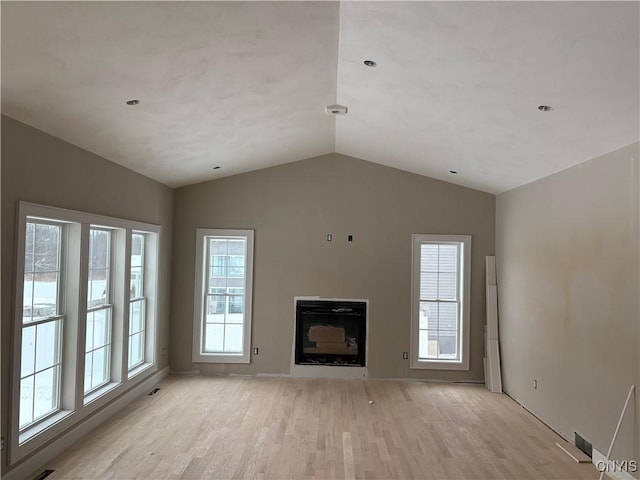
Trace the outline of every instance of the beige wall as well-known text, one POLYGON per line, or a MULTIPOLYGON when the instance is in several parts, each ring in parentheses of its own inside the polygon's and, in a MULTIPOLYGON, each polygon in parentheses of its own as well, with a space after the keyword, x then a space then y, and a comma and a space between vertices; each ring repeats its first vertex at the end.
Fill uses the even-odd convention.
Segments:
MULTIPOLYGON (((484 256, 494 254, 494 231, 497 257, 504 384, 507 391, 555 429, 570 436, 575 429, 605 453, 629 384, 640 385, 640 251, 638 225, 640 221, 639 148, 636 144, 498 196, 492 195, 340 155, 334 154, 182 188, 177 191, 7 117, 2 117, 2 404, 2 435, 7 436, 16 202, 22 200, 163 225, 159 346, 169 346, 171 370, 209 373, 286 374, 289 368, 293 330, 293 297, 299 295, 370 299, 369 365, 371 377, 482 380, 484 313, 484 256), (471 370, 467 372, 411 371, 400 353, 409 350, 411 233, 472 234, 471 370), (195 235, 195 227, 256 229, 252 344, 261 349, 250 365, 208 365, 191 363, 195 235), (347 234, 355 235, 353 244, 346 243, 347 234), (334 242, 325 242, 327 232, 333 234, 334 242), (538 390, 531 388, 534 377, 538 380, 538 390)), ((636 403, 627 416, 614 457, 638 460, 640 395, 636 395, 636 403)), ((2 471, 6 470, 6 450, 2 452, 2 471)))
POLYGON ((294 315, 294 296, 305 295, 346 298, 366 298, 370 300, 369 371, 372 377, 483 379, 484 279, 484 256, 494 254, 495 196, 488 194, 337 154, 325 156, 182 188, 176 191, 173 267, 170 363, 173 371, 289 374, 294 315), (409 361, 402 359, 402 352, 410 349, 411 233, 469 234, 473 236, 472 252, 471 367, 469 372, 417 371, 408 369, 409 361), (191 363, 195 234, 196 227, 255 229, 255 260, 253 302, 253 345, 261 349, 250 365, 234 366, 191 363), (355 236, 352 245, 346 242, 347 234, 355 236), (333 243, 326 242, 327 233, 333 234, 333 243))
MULTIPOLYGON (((630 384, 640 385, 639 237, 639 144, 635 144, 498 196, 496 242, 499 294, 500 332, 505 390, 555 429, 572 438, 575 430, 590 441, 605 455, 630 384), (538 379, 538 388, 534 391, 532 381, 538 379)), ((613 457, 620 459, 638 459, 640 448, 638 423, 640 402, 636 401, 625 420, 613 457)))
MULTIPOLYGON (((2 435, 8 438, 7 424, 9 408, 9 391, 12 326, 12 307, 14 299, 14 245, 17 205, 19 200, 157 224, 163 227, 161 250, 159 297, 159 345, 167 347, 168 343, 169 276, 172 220, 173 216, 173 190, 161 184, 68 143, 7 117, 2 116, 2 150, 1 219, 2 223, 1 250, 2 280, 1 321, 1 405, 2 435)), ((7 469, 5 448, 2 452, 2 472, 7 469)), ((158 355, 160 367, 166 366, 169 360, 158 355)))

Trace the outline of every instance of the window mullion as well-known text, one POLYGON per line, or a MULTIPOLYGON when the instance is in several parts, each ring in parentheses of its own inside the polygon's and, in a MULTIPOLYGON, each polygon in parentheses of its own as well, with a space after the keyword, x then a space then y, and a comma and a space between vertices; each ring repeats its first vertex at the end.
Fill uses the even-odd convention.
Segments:
MULTIPOLYGON (((78 277, 79 283, 77 305, 78 324, 77 328, 78 336, 77 340, 78 346, 78 353, 76 363, 76 389, 75 396, 77 409, 83 405, 86 386, 85 383, 85 375, 87 351, 86 336, 88 309, 87 307, 89 295, 88 287, 89 283, 90 241, 90 225, 86 223, 80 224, 81 236, 81 240, 79 264, 80 271, 78 277)), ((93 331, 91 341, 93 345, 93 331)), ((94 355, 91 355, 91 364, 94 355)), ((92 380, 90 376, 89 380, 90 384, 92 380)))

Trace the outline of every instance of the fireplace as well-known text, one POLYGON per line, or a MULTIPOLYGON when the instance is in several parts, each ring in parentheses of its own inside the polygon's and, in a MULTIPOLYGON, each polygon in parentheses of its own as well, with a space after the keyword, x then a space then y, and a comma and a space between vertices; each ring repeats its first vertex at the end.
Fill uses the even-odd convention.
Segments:
POLYGON ((295 365, 313 365, 359 367, 366 367, 366 350, 367 302, 362 301, 305 299, 296 301, 295 346, 295 365))

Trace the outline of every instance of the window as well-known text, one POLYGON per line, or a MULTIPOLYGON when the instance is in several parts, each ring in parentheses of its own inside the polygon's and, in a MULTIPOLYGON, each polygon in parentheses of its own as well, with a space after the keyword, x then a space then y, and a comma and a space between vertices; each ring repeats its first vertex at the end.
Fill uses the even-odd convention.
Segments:
POLYGON ((132 378, 142 372, 154 372, 156 305, 158 274, 157 261, 160 226, 21 202, 18 217, 17 265, 14 342, 11 394, 9 463, 13 464, 36 450, 70 427, 133 386, 132 378))
POLYGON ((60 408, 61 352, 63 314, 60 299, 60 290, 63 282, 62 273, 61 248, 64 225, 35 220, 28 220, 26 226, 24 253, 24 270, 21 326, 22 330, 21 350, 19 428, 21 431, 57 412, 60 408))
POLYGON ((249 363, 250 336, 251 330, 251 296, 253 257, 253 230, 231 230, 197 229, 196 265, 196 283, 193 348, 193 358, 194 362, 249 363))
POLYGON ((85 355, 85 371, 84 390, 85 394, 91 393, 109 382, 111 378, 111 372, 110 367, 111 353, 112 309, 110 274, 111 270, 111 231, 91 227, 89 237, 88 277, 85 355))
POLYGON ((129 322, 129 347, 128 366, 129 370, 137 367, 144 362, 145 352, 145 329, 146 325, 145 292, 145 234, 136 232, 132 234, 130 289, 129 322))
POLYGON ((413 240, 412 313, 411 368, 469 370, 469 308, 470 286, 470 257, 471 237, 466 235, 430 235, 414 234, 413 240))

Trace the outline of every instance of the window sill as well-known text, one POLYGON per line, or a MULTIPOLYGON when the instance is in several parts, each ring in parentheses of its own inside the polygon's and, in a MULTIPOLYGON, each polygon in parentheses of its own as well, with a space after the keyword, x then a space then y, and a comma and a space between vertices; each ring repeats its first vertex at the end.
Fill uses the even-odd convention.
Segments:
POLYGON ((194 354, 192 359, 194 363, 210 363, 233 364, 250 364, 250 356, 247 354, 214 354, 198 353, 194 354))
POLYGON ((411 362, 410 368, 413 369, 436 370, 463 370, 468 371, 469 367, 468 362, 459 361, 425 360, 414 359, 413 358, 411 362))
POLYGON ((128 379, 131 379, 136 376, 148 370, 154 366, 156 364, 152 363, 144 363, 134 368, 128 372, 128 379))
POLYGON ((92 392, 84 397, 84 404, 85 406, 97 400, 110 392, 122 384, 116 382, 112 382, 107 384, 93 392, 92 392))
POLYGON ((18 445, 22 446, 26 443, 46 430, 51 428, 74 413, 70 410, 62 410, 54 414, 45 420, 27 429, 23 432, 19 434, 18 445))

